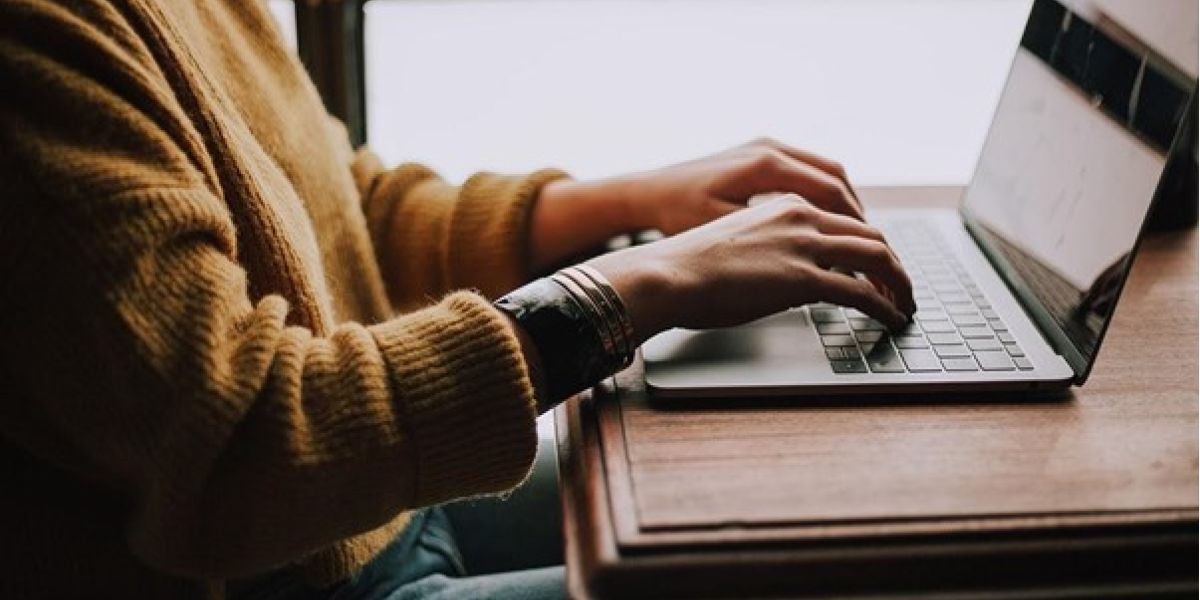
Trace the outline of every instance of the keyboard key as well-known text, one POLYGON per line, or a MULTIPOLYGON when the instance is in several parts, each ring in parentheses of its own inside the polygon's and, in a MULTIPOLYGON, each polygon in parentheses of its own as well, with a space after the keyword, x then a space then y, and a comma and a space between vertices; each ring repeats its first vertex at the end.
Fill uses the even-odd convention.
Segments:
POLYGON ((932 297, 925 298, 918 295, 914 295, 914 300, 918 309, 918 310, 933 309, 939 309, 942 307, 941 303, 932 297))
POLYGON ((900 351, 901 356, 908 369, 913 372, 926 372, 941 371, 941 364, 939 360, 931 350, 921 349, 906 349, 900 351))
POLYGON ((821 338, 823 345, 827 347, 836 346, 855 346, 854 338, 849 335, 823 335, 821 338))
POLYGON ((1015 357, 1024 357, 1025 355, 1023 351, 1017 344, 1005 344, 1004 346, 1010 356, 1015 357))
POLYGON ((921 328, 928 333, 946 333, 955 331, 955 326, 947 321, 938 321, 919 321, 921 328))
POLYGON ((975 356, 979 363, 985 371, 1010 371, 1014 369, 1014 364, 1006 352, 1002 351, 987 351, 983 352, 977 352, 975 356))
POLYGON ((978 351, 982 351, 1003 350, 1004 348, 1002 344, 997 340, 993 339, 968 339, 967 343, 971 350, 978 351))
POLYGON ((978 371, 978 368, 974 359, 968 357, 964 358, 948 358, 941 361, 946 371, 951 372, 978 371))
POLYGON ((884 326, 876 320, 868 318, 850 318, 850 327, 857 331, 881 331, 886 330, 884 326))
POLYGON ((972 300, 966 294, 958 293, 951 293, 949 294, 939 294, 939 298, 945 305, 958 304, 971 304, 972 300))
POLYGON ((874 343, 880 341, 884 335, 884 331, 855 331, 855 336, 860 343, 874 343))
POLYGON ((846 358, 844 353, 843 348, 837 347, 825 347, 825 353, 828 359, 833 360, 841 360, 846 358))
POLYGON ((870 316, 856 309, 847 308, 845 312, 847 317, 851 319, 870 319, 870 316))
POLYGON ((943 358, 952 358, 971 357, 971 352, 965 345, 959 344, 954 344, 952 345, 934 345, 933 348, 938 357, 943 358))
POLYGON ((997 333, 997 337, 1004 343, 1011 343, 1015 342, 1015 338, 1010 332, 1006 331, 1001 331, 997 333))
POLYGON ((919 336, 900 336, 893 339, 893 340, 897 348, 904 349, 914 349, 927 348, 928 344, 925 339, 919 336))
POLYGON ((958 334, 953 332, 947 333, 932 333, 928 334, 929 342, 935 344, 953 344, 960 343, 962 340, 958 334))
POLYGON ((819 323, 842 322, 842 315, 840 310, 836 308, 810 308, 810 314, 811 320, 815 323, 819 323))
POLYGON ((961 314, 976 314, 976 308, 968 304, 963 305, 954 305, 946 307, 947 312, 952 315, 961 314))
POLYGON ((845 359, 857 359, 861 358, 860 350, 856 347, 842 347, 840 349, 845 359))
POLYGON ((981 339, 992 338, 993 334, 989 328, 981 326, 967 326, 958 329, 961 336, 969 339, 976 338, 981 339))
POLYGON ((892 349, 891 345, 886 343, 876 344, 871 351, 867 353, 866 359, 871 371, 877 373, 901 373, 905 372, 904 365, 896 351, 892 349))
POLYGON ((921 320, 948 320, 948 315, 944 312, 940 310, 918 310, 914 315, 915 318, 921 320))
POLYGON ((999 318, 996 312, 992 309, 985 309, 980 311, 985 318, 991 319, 995 319, 999 318))
POLYGON ((851 333, 850 326, 842 322, 821 322, 816 325, 818 333, 823 335, 840 334, 847 334, 851 333))
POLYGON ((986 324, 986 320, 981 316, 977 314, 955 314, 952 319, 955 324, 961 326, 977 326, 986 324))
POLYGON ((1033 366, 1032 362, 1026 357, 1017 357, 1013 359, 1018 369, 1023 370, 1032 370, 1033 366))
POLYGON ((997 319, 989 319, 988 323, 993 330, 998 331, 1007 331, 1008 327, 1001 320, 997 319))
POLYGON ((839 374, 862 373, 867 373, 867 368, 861 360, 834 360, 830 362, 834 372, 839 374))

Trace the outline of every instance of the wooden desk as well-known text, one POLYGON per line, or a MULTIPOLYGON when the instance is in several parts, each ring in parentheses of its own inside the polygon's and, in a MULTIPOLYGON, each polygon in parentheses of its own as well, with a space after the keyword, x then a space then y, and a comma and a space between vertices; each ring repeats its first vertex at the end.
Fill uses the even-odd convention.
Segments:
MULTIPOLYGON (((1090 381, 1063 399, 1035 401, 1012 396, 697 403, 662 407, 646 397, 637 363, 611 383, 560 409, 557 416, 570 587, 575 597, 919 596, 1088 597, 1184 593, 1194 597, 1197 584, 1197 231, 1153 235, 1143 247, 1090 381)), ((863 190, 868 204, 894 204, 911 197, 929 205, 953 205, 957 188, 863 190)))

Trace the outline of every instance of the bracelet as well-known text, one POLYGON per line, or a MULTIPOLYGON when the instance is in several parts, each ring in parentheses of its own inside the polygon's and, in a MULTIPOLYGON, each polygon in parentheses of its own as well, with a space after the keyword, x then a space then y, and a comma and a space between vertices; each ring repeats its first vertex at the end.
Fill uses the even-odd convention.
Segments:
POLYGON ((597 269, 585 264, 581 264, 573 267, 593 281, 612 307, 616 321, 614 325, 618 328, 623 347, 622 365, 627 368, 632 362, 635 350, 633 325, 626 306, 609 281, 597 269))
POLYGON ((629 365, 633 357, 632 336, 632 327, 623 304, 610 284, 598 271, 585 265, 580 265, 561 270, 552 277, 555 281, 569 280, 582 290, 595 315, 599 318, 604 331, 610 337, 606 342, 606 348, 611 348, 610 355, 620 369, 629 365))
POLYGON ((605 277, 587 265, 567 268, 515 290, 495 302, 495 306, 507 313, 519 324, 539 351, 547 387, 547 398, 537 398, 539 413, 546 412, 563 399, 590 387, 631 363, 634 355, 632 326, 623 302, 605 277))
POLYGON ((597 289, 592 281, 578 272, 570 269, 563 269, 551 276, 551 279, 559 283, 571 291, 581 303, 587 307, 594 324, 604 337, 605 353, 617 363, 616 357, 623 356, 624 346, 620 338, 620 333, 613 310, 604 298, 603 293, 597 289))
POLYGON ((524 331, 537 349, 547 389, 537 397, 537 410, 540 415, 570 396, 594 385, 612 372, 609 356, 605 351, 602 337, 589 314, 572 293, 561 285, 547 278, 541 278, 524 286, 495 301, 495 306, 510 315, 524 331))

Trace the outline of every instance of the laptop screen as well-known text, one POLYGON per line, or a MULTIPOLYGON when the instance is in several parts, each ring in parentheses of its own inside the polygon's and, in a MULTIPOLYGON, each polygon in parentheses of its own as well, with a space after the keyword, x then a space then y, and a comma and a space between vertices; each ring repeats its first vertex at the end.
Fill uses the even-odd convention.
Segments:
POLYGON ((1194 86, 1142 51, 1130 50, 1054 0, 1037 0, 1034 5, 974 176, 963 201, 962 214, 972 233, 1075 370, 1081 382, 1086 377, 1128 269, 1140 233, 1194 86))

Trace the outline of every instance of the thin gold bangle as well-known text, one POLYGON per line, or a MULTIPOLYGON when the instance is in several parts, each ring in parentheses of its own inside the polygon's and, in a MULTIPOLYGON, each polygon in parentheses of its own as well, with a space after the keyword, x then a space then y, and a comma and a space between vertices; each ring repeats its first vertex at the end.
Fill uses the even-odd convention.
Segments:
POLYGON ((618 354, 617 345, 610 329, 606 323, 602 312, 595 302, 579 284, 573 279, 559 271, 548 277, 553 281, 567 290, 577 301, 587 314, 592 325, 601 339, 604 351, 610 360, 618 354))
POLYGON ((611 341, 611 351, 609 358, 614 364, 623 364, 625 352, 624 344, 621 338, 617 319, 616 308, 610 305, 603 293, 585 274, 569 267, 561 270, 557 273, 572 280, 586 295, 586 300, 598 311, 603 324, 604 330, 611 341))
POLYGON ((626 366, 631 362, 634 353, 633 340, 634 331, 627 308, 612 284, 597 270, 589 265, 581 264, 574 267, 594 282, 613 306, 617 314, 617 321, 623 343, 624 354, 623 361, 626 366))

